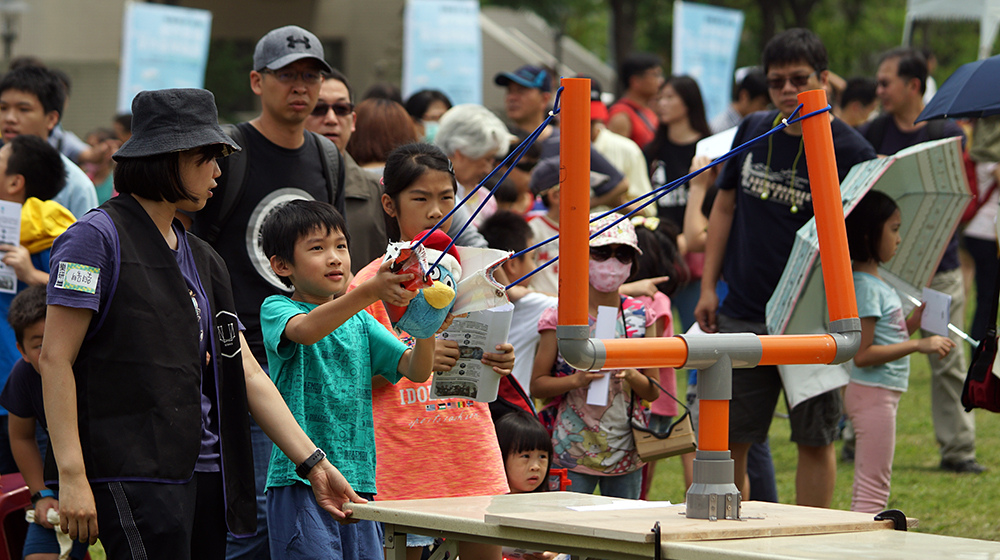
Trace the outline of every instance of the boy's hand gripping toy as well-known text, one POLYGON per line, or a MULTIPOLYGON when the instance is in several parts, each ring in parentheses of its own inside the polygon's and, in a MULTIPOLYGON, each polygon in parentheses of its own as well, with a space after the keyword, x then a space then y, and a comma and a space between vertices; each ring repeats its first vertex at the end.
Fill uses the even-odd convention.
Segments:
POLYGON ((435 229, 428 234, 424 231, 411 243, 390 243, 385 258, 394 258, 397 264, 393 266, 393 272, 414 274, 414 279, 402 285, 406 288, 421 291, 406 307, 385 305, 390 319, 396 327, 417 338, 428 338, 438 331, 449 313, 462 314, 490 308, 509 303, 504 286, 492 278, 493 271, 509 257, 510 253, 497 250, 452 246, 437 266, 432 265, 451 242, 449 235, 435 229), (415 245, 415 241, 423 239, 421 245, 415 245))

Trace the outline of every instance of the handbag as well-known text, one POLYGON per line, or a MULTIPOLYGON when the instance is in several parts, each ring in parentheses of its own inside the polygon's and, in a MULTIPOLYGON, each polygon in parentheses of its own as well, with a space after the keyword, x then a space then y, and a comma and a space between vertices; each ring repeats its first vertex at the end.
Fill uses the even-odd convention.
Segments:
POLYGON ((967 413, 975 408, 981 408, 994 412, 1000 412, 1000 380, 993 372, 998 350, 998 340, 996 320, 1000 298, 1000 278, 995 284, 990 316, 993 322, 983 339, 974 350, 969 370, 962 390, 961 401, 967 413))
POLYGON ((658 432, 638 423, 633 415, 634 403, 637 397, 631 399, 629 409, 629 415, 631 422, 631 428, 639 458, 646 462, 650 462, 694 451, 697 447, 689 408, 672 394, 664 390, 658 382, 650 378, 650 382, 678 403, 685 411, 679 418, 673 421, 666 431, 658 432))

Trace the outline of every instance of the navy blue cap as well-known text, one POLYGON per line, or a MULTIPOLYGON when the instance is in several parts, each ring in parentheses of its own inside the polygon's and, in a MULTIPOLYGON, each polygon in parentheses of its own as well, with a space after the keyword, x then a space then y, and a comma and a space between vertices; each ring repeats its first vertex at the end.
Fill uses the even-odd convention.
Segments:
POLYGON ((538 89, 544 92, 551 92, 551 82, 549 74, 544 68, 530 65, 526 65, 519 68, 514 72, 502 72, 497 74, 494 79, 496 84, 502 86, 506 86, 512 81, 524 87, 529 88, 538 89))

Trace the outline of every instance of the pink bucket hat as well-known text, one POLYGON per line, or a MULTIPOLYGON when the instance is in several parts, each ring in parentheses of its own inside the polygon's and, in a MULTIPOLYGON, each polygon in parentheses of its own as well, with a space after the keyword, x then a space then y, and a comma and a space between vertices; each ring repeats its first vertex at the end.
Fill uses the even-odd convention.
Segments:
POLYGON ((615 244, 627 245, 635 249, 638 254, 642 254, 634 227, 629 219, 623 219, 622 215, 614 213, 596 220, 594 219, 604 212, 597 212, 590 215, 589 235, 593 235, 617 220, 622 219, 618 223, 598 236, 589 240, 589 247, 596 247, 615 244))

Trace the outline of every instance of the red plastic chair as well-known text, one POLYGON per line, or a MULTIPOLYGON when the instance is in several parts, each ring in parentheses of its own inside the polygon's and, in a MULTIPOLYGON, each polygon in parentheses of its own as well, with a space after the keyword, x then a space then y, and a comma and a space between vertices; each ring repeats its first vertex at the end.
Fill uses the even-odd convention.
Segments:
POLYGON ((28 524, 24 517, 26 508, 31 506, 30 492, 19 472, 0 476, 0 560, 20 560, 27 532, 28 524))

